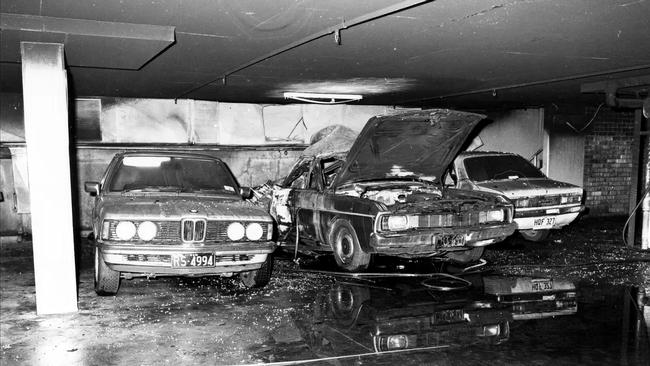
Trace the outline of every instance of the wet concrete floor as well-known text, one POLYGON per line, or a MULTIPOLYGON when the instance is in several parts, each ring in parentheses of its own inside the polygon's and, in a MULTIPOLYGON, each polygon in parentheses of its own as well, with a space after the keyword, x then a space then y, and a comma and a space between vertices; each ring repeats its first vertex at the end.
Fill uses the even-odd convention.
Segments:
POLYGON ((0 244, 0 365, 87 365, 242 364, 421 365, 650 365, 649 321, 650 253, 625 248, 618 240, 620 219, 597 219, 576 225, 542 243, 533 245, 513 239, 486 252, 487 265, 464 273, 451 266, 378 260, 372 272, 398 272, 400 276, 371 276, 356 278, 325 273, 334 269, 329 259, 311 260, 304 258, 300 267, 291 261, 291 255, 278 255, 271 283, 264 289, 248 291, 233 278, 167 278, 123 280, 118 296, 97 297, 93 290, 92 257, 88 242, 83 242, 79 281, 79 313, 38 317, 35 312, 33 264, 29 242, 0 244), (437 271, 453 272, 461 280, 431 273, 437 271), (419 272, 418 278, 407 274, 419 272))

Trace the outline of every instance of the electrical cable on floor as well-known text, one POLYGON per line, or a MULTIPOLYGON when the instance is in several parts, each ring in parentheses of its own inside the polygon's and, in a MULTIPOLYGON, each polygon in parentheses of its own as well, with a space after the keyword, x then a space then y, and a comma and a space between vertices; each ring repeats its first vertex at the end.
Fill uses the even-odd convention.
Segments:
POLYGON ((461 272, 462 273, 464 274, 473 273, 472 270, 483 267, 484 266, 488 263, 487 262, 485 259, 480 258, 478 263, 474 265, 467 267, 463 268, 461 272))
POLYGON ((340 277, 349 277, 356 278, 371 277, 376 278, 387 277, 385 278, 392 277, 415 278, 420 277, 430 277, 438 275, 440 273, 399 273, 377 272, 349 273, 351 272, 340 272, 321 270, 311 270, 295 269, 292 271, 299 272, 314 273, 319 274, 323 274, 335 276, 340 277))
POLYGON ((299 218, 298 214, 300 209, 298 208, 295 215, 296 221, 296 234, 295 247, 293 263, 299 264, 298 254, 299 236, 299 218))
POLYGON ((470 288, 472 285, 472 283, 466 280, 456 276, 444 273, 438 273, 437 276, 433 276, 420 282, 425 287, 440 291, 451 291, 464 290, 470 288), (440 282, 436 282, 434 281, 441 278, 444 279, 449 279, 453 281, 444 283, 451 283, 456 282, 459 286, 453 285, 441 285, 440 282))
POLYGON ((622 238, 625 245, 625 246, 629 246, 628 245, 626 238, 626 233, 627 227, 631 219, 635 216, 636 212, 636 211, 640 206, 644 200, 648 193, 647 189, 637 204, 630 214, 624 225, 622 232, 622 238))
MULTIPOLYGON (((337 272, 321 270, 309 270, 295 269, 294 272, 305 272, 310 273, 323 274, 340 277, 346 277, 358 279, 375 278, 415 278, 428 277, 420 283, 429 288, 441 291, 449 291, 464 290, 472 286, 472 283, 458 276, 445 273, 398 273, 376 272, 353 273, 345 272, 337 272), (455 281, 459 285, 446 285, 453 282, 447 281, 443 284, 434 282, 439 279, 455 281)), ((481 259, 479 264, 468 267, 461 272, 461 275, 471 273, 466 270, 472 270, 484 266, 487 262, 481 259)), ((475 271, 472 273, 478 273, 475 271)))
POLYGON ((326 357, 313 359, 289 361, 285 361, 262 363, 237 365, 240 366, 277 366, 294 365, 305 364, 328 361, 332 361, 353 358, 369 356, 379 356, 387 354, 391 354, 413 352, 417 352, 431 350, 438 350, 452 347, 448 345, 444 345, 442 346, 434 346, 406 349, 393 350, 377 352, 372 352, 338 356, 326 357))

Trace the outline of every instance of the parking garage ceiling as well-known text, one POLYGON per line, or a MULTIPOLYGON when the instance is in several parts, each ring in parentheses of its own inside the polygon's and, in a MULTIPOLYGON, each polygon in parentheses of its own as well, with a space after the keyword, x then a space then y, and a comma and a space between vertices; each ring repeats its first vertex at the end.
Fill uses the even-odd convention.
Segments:
POLYGON ((628 89, 630 82, 640 98, 647 96, 647 83, 650 67, 650 0, 499 0, 463 1, 329 0, 218 1, 214 0, 3 0, 0 4, 0 85, 3 92, 21 92, 20 40, 64 43, 73 97, 103 96, 213 100, 227 102, 285 103, 283 92, 351 93, 364 95, 361 104, 473 107, 541 105, 547 103, 588 103, 605 101, 599 89, 580 87, 624 81, 628 89))

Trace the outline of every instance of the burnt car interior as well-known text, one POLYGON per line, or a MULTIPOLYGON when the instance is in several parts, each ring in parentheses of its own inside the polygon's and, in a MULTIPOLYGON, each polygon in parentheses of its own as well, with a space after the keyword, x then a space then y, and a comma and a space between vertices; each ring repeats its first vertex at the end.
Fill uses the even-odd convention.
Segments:
POLYGON ((25 365, 397 365, 401 366, 512 365, 558 366, 650 366, 650 0, 91 0, 0 0, 0 366, 25 365))

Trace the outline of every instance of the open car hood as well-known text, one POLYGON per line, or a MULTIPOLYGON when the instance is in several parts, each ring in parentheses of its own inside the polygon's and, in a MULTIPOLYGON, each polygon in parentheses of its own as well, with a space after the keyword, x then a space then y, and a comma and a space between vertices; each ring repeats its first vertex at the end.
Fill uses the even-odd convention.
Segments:
POLYGON ((353 182, 404 177, 424 178, 430 180, 439 179, 457 154, 468 135, 479 121, 486 117, 483 115, 444 109, 432 109, 428 110, 413 111, 392 115, 374 117, 369 120, 353 144, 341 169, 332 185, 335 188, 353 182))

